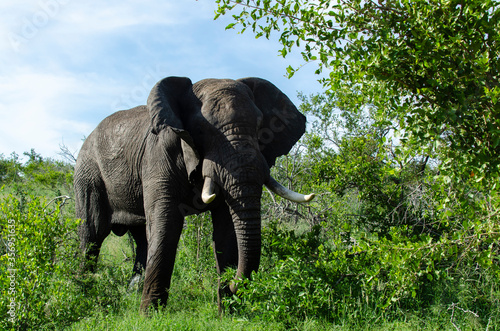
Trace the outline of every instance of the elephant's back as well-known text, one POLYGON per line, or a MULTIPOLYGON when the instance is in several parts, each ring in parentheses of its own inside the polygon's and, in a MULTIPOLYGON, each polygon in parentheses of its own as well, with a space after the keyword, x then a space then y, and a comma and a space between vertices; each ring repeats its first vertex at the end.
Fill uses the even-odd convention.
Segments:
POLYGON ((90 176, 98 175, 103 182, 109 194, 140 198, 141 192, 141 165, 147 138, 151 134, 150 119, 146 106, 141 106, 131 109, 117 112, 104 119, 86 139, 79 154, 74 174, 90 173, 90 176))
POLYGON ((124 110, 113 113, 100 122, 94 130, 86 139, 82 147, 81 153, 89 154, 86 157, 91 157, 97 161, 98 159, 105 160, 112 160, 118 158, 126 157, 126 154, 136 151, 140 149, 141 141, 146 139, 150 131, 150 120, 149 115, 145 106, 141 106, 127 110, 124 110))

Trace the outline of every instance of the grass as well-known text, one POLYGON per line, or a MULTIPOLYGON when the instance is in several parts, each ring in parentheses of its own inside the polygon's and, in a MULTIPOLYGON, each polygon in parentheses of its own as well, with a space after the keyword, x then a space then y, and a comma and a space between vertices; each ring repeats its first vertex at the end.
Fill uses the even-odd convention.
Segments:
MULTIPOLYGON (((217 284, 215 271, 205 274, 196 268, 194 261, 185 248, 187 244, 184 237, 180 243, 175 270, 173 276, 170 297, 167 305, 145 316, 139 312, 141 293, 137 291, 126 291, 127 284, 123 284, 123 293, 117 307, 111 311, 104 309, 98 309, 92 314, 71 325, 67 330, 77 331, 86 330, 193 330, 346 330, 457 330, 453 323, 462 330, 474 330, 481 327, 474 317, 457 311, 455 316, 462 315, 461 322, 451 320, 447 307, 433 307, 418 315, 402 312, 398 316, 389 318, 383 315, 375 315, 370 311, 358 311, 356 316, 348 317, 336 323, 330 323, 315 319, 298 322, 292 326, 276 321, 260 320, 258 316, 249 320, 236 314, 227 314, 219 316, 216 300, 216 288, 217 284)), ((111 234, 104 243, 101 255, 101 262, 111 269, 113 265, 132 269, 132 248, 126 236, 120 237, 111 234)))
MULTIPOLYGON (((205 275, 204 279, 195 279, 201 274, 193 270, 186 273, 182 270, 182 265, 189 265, 185 250, 181 250, 185 243, 181 240, 176 265, 173 276, 170 297, 167 306, 145 316, 139 312, 141 294, 138 290, 125 293, 119 305, 118 313, 110 313, 106 311, 98 311, 93 315, 85 318, 71 326, 67 330, 196 330, 261 330, 266 329, 279 330, 284 329, 279 324, 255 321, 248 321, 229 316, 219 316, 216 295, 216 289, 217 283, 214 274, 205 275)), ((127 236, 119 237, 112 234, 104 242, 100 257, 100 262, 109 266, 114 264, 132 268, 133 252, 129 242, 127 236)), ((124 288, 128 285, 123 283, 124 288)))
MULTIPOLYGON (((130 307, 119 314, 115 315, 98 315, 85 319, 74 325, 68 330, 157 330, 239 330, 243 329, 248 330, 257 330, 270 329, 268 323, 260 322, 251 322, 242 320, 238 320, 226 317, 220 318, 217 312, 217 308, 214 304, 202 305, 201 303, 194 309, 179 311, 165 308, 153 313, 146 317, 138 313, 138 308, 139 300, 138 298, 136 307, 130 307)), ((280 330, 279 325, 274 325, 270 328, 280 330)))

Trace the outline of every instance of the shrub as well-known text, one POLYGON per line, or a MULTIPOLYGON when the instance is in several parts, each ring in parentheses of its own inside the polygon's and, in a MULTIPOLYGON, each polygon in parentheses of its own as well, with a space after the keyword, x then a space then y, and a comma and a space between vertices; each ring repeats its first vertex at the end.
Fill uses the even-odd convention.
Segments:
POLYGON ((126 280, 130 275, 121 268, 102 268, 94 275, 83 275, 79 273, 80 257, 76 236, 77 220, 63 217, 59 204, 55 209, 43 199, 32 197, 15 198, 7 195, 0 203, 0 224, 2 244, 0 262, 0 315, 8 317, 0 320, 0 329, 11 330, 42 329, 59 329, 91 313, 95 313, 101 310, 109 311, 116 308, 122 297, 121 288, 125 288, 126 280))
POLYGON ((471 323, 466 319, 475 315, 474 326, 496 325, 499 321, 500 279, 497 245, 499 235, 498 226, 487 225, 476 222, 453 237, 443 237, 437 240, 426 234, 408 237, 409 230, 402 227, 393 227, 389 232, 389 238, 362 234, 354 241, 331 235, 320 226, 313 226, 311 230, 300 233, 290 230, 276 222, 270 222, 263 230, 263 259, 262 268, 252 276, 252 281, 242 280, 240 295, 225 300, 228 309, 250 317, 283 322, 290 326, 300 321, 316 319, 341 323, 346 320, 367 325, 383 316, 385 320, 401 319, 401 312, 409 312, 416 315, 423 314, 432 307, 444 315, 455 319, 453 323, 471 323), (471 312, 461 316, 459 312, 471 312))
POLYGON ((3 249, 7 254, 2 255, 0 283, 2 284, 1 309, 5 315, 9 314, 9 318, 0 322, 5 329, 10 328, 21 329, 32 328, 53 322, 64 310, 59 311, 56 306, 67 303, 62 300, 67 294, 68 281, 66 277, 60 277, 77 269, 75 254, 75 241, 71 236, 77 225, 76 220, 62 219, 58 208, 50 212, 46 210, 45 202, 38 198, 31 197, 24 203, 10 195, 0 203, 0 223, 2 230, 1 236, 5 244, 3 249))

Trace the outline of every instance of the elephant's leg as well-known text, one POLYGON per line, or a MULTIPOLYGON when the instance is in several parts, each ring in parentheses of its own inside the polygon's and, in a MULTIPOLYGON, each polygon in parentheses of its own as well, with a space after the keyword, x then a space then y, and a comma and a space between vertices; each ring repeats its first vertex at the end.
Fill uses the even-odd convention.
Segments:
POLYGON ((133 287, 140 281, 142 273, 145 270, 147 257, 147 248, 146 227, 144 224, 139 226, 135 226, 128 228, 136 244, 136 253, 132 277, 129 283, 129 289, 133 287))
POLYGON ((79 227, 80 247, 84 254, 85 261, 83 267, 84 270, 94 271, 101 247, 104 240, 111 232, 111 224, 108 205, 107 198, 102 182, 98 179, 89 180, 81 179, 75 183, 75 201, 76 217, 83 220, 79 227))
POLYGON ((146 225, 135 226, 128 228, 136 244, 136 254, 133 271, 134 275, 137 274, 142 274, 143 270, 145 270, 147 257, 147 247, 146 228, 146 225))
POLYGON ((145 203, 145 208, 148 212, 146 230, 147 242, 148 248, 144 283, 141 306, 141 311, 147 311, 148 307, 156 307, 159 305, 166 304, 174 265, 178 242, 181 234, 184 218, 178 207, 179 203, 164 200, 160 201, 156 198, 153 204, 145 203))
MULTIPOLYGON (((212 211, 213 229, 213 247, 217 265, 217 271, 219 275, 225 271, 229 267, 236 267, 238 264, 238 249, 236 236, 232 219, 227 204, 220 204, 222 205, 212 211)), ((222 284, 219 276, 218 285, 218 302, 219 312, 222 313, 221 298, 231 294, 228 284, 222 284)))

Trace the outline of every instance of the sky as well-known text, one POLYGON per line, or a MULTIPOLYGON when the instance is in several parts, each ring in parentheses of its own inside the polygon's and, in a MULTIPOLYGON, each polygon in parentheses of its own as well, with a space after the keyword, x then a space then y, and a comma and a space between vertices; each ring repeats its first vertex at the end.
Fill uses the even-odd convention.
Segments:
POLYGON ((228 78, 259 77, 269 80, 284 92, 298 106, 297 93, 313 94, 322 90, 313 64, 305 64, 298 51, 283 59, 278 55, 279 45, 278 40, 256 39, 250 31, 240 34, 237 30, 224 28, 232 22, 230 14, 214 21, 215 0, 112 0, 100 1, 78 0, 2 0, 0 6, 0 153, 7 157, 13 152, 20 155, 33 149, 44 157, 59 158, 60 145, 64 145, 76 155, 83 142, 100 121, 117 110, 126 109, 145 104, 150 91, 156 82, 167 76, 186 76, 194 82, 207 78, 228 78), (305 65, 290 79, 285 77, 287 65, 295 67, 305 65))

